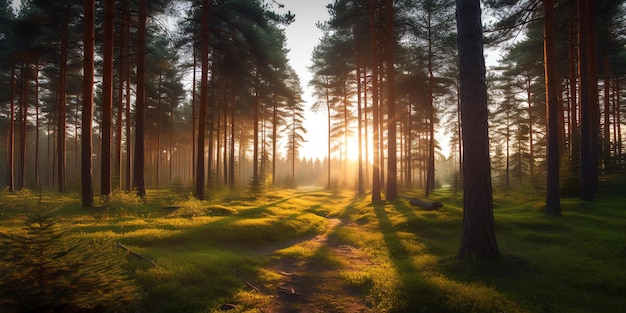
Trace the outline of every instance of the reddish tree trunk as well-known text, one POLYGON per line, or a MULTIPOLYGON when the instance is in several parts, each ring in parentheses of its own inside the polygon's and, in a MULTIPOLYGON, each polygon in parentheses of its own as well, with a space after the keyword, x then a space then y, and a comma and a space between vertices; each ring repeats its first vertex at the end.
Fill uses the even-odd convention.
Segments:
POLYGON ((545 212, 549 215, 554 216, 561 216, 559 188, 559 121, 558 80, 556 50, 556 38, 554 5, 553 0, 544 0, 544 53, 547 117, 547 179, 546 202, 545 212))
POLYGON ((57 95, 58 99, 57 110, 57 170, 58 188, 59 192, 65 192, 65 176, 66 160, 65 156, 66 148, 66 90, 66 75, 68 28, 67 22, 65 21, 62 26, 61 32, 60 53, 61 55, 59 69, 59 81, 57 95))
POLYGON ((104 18, 103 57, 102 110, 102 117, 101 130, 102 134, 101 143, 101 171, 100 180, 101 196, 104 200, 111 195, 111 145, 112 123, 113 87, 113 45, 114 37, 113 33, 114 29, 114 0, 104 1, 104 18))
POLYGON ((11 66, 10 79, 10 117, 8 130, 7 149, 7 174, 8 190, 13 193, 14 189, 14 141, 15 136, 14 132, 15 108, 15 65, 11 66))
POLYGON ((94 57, 94 29, 95 17, 94 19, 95 4, 95 0, 84 0, 84 30, 83 79, 82 127, 81 136, 81 170, 82 192, 82 207, 92 207, 94 203, 93 198, 92 169, 92 127, 93 105, 94 57))
POLYGON ((387 103, 388 113, 388 120, 387 125, 388 131, 387 146, 388 150, 387 175, 387 181, 386 198, 389 200, 395 200, 398 194, 397 189, 397 136, 396 132, 397 128, 396 105, 395 92, 395 79, 394 56, 395 35, 394 32, 394 0, 386 0, 386 20, 387 24, 386 33, 386 47, 385 51, 386 55, 387 71, 387 93, 388 99, 387 103))
POLYGON ((594 164, 592 161, 592 134, 591 130, 592 126, 592 114, 590 89, 590 75, 589 40, 588 36, 589 30, 589 16, 586 14, 589 6, 589 0, 578 0, 579 20, 579 66, 580 88, 580 161, 581 184, 580 198, 585 201, 594 201, 595 197, 594 170, 593 171, 594 164))
POLYGON ((378 94, 379 90, 378 85, 378 68, 379 64, 378 59, 378 44, 376 26, 376 0, 369 0, 369 23, 371 52, 372 68, 372 94, 373 138, 373 156, 372 179, 372 202, 380 201, 382 199, 380 192, 381 188, 380 183, 380 155, 379 132, 379 111, 378 102, 379 104, 378 94))
POLYGON ((19 189, 25 189, 26 173, 26 143, 28 115, 28 108, 29 104, 28 93, 29 79, 28 74, 30 66, 26 62, 22 62, 20 73, 21 84, 20 109, 20 149, 19 172, 19 189))
POLYGON ((144 150, 145 144, 145 93, 146 89, 145 82, 145 66, 146 44, 146 36, 147 0, 139 0, 139 8, 137 38, 137 77, 136 92, 135 127, 135 155, 133 171, 133 175, 134 181, 133 185, 139 197, 145 198, 146 194, 144 175, 145 159, 145 154, 144 150))
POLYGON ((130 192, 131 188, 132 176, 131 138, 132 138, 131 133, 130 92, 131 74, 130 49, 130 0, 125 0, 124 15, 124 23, 125 30, 124 34, 125 50, 126 61, 125 70, 125 79, 126 83, 125 90, 125 112, 126 122, 125 126, 126 140, 126 181, 125 183, 127 192, 130 192))

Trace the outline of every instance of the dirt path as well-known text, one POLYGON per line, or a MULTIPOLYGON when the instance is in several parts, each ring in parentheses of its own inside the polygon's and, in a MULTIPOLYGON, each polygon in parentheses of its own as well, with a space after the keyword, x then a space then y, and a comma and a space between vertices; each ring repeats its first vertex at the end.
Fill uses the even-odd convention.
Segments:
POLYGON ((371 303, 362 297, 356 287, 348 285, 345 276, 357 271, 365 264, 371 264, 364 252, 357 248, 341 242, 333 233, 344 222, 338 219, 329 219, 329 226, 326 232, 311 239, 299 242, 297 245, 313 252, 313 257, 301 258, 283 257, 269 264, 270 270, 281 275, 282 279, 276 286, 271 303, 268 308, 262 308, 262 312, 276 312, 280 313, 303 312, 343 312, 347 313, 374 312, 371 303))

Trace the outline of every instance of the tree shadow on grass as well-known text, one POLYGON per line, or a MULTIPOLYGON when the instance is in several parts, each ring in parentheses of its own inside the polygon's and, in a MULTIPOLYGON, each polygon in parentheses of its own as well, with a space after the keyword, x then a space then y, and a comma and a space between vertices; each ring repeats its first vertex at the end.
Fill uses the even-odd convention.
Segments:
POLYGON ((395 311, 402 312, 417 312, 421 311, 438 312, 500 311, 506 308, 507 312, 517 312, 521 309, 507 294, 490 286, 499 279, 505 278, 515 280, 516 275, 523 275, 527 270, 522 263, 520 267, 519 258, 507 257, 494 263, 467 262, 456 258, 452 249, 460 242, 455 234, 460 234, 460 224, 458 231, 454 229, 456 223, 450 220, 450 216, 443 212, 430 212, 417 211, 399 199, 387 205, 377 204, 373 206, 391 259, 403 285, 399 293, 402 301, 395 311), (424 248, 420 250, 407 248, 411 245, 407 238, 411 238, 424 248), (417 260, 426 256, 432 261, 423 263, 417 260), (394 215, 405 220, 400 222, 394 220, 394 215), (425 268, 419 268, 421 263, 425 268))
POLYGON ((404 245, 399 235, 389 217, 384 203, 372 204, 376 216, 378 220, 380 229, 391 260, 401 281, 402 285, 396 287, 395 293, 397 299, 393 299, 394 306, 391 311, 396 312, 443 312, 447 311, 444 305, 445 301, 445 297, 437 291, 437 288, 428 282, 422 275, 420 270, 412 261, 411 254, 404 245))

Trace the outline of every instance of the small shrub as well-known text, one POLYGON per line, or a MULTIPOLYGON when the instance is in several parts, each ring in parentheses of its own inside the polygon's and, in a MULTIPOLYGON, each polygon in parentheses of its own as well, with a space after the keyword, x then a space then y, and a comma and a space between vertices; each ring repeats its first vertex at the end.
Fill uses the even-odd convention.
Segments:
POLYGON ((129 193, 118 190, 114 190, 110 195, 97 197, 95 205, 98 207, 102 207, 111 213, 122 213, 136 210, 141 207, 146 205, 145 200, 138 196, 135 191, 129 193))
POLYGON ((187 200, 183 201, 176 202, 176 207, 180 207, 177 210, 173 211, 171 215, 176 217, 180 217, 192 219, 192 218, 202 216, 207 216, 207 210, 203 206, 202 201, 190 195, 187 200))
POLYGON ((117 259, 112 242, 87 242, 71 237, 68 229, 61 228, 50 211, 40 209, 25 215, 23 230, 9 234, 0 232, 0 307, 11 312, 80 312, 110 311, 128 307, 135 297, 135 287, 126 279, 119 262, 122 258, 117 259))

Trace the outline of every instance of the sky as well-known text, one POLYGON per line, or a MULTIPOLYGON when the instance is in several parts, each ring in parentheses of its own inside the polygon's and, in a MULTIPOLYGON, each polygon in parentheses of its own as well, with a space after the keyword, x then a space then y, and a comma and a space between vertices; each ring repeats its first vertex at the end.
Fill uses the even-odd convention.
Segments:
MULTIPOLYGON (((286 13, 288 11, 295 15, 295 21, 286 28, 287 45, 289 62, 299 76, 304 93, 303 97, 306 109, 304 126, 307 130, 306 138, 307 142, 303 144, 300 153, 300 157, 325 159, 327 152, 327 121, 325 112, 314 113, 309 109, 315 100, 312 95, 313 89, 308 84, 312 77, 308 69, 310 65, 313 48, 319 43, 323 33, 316 26, 317 22, 325 22, 330 18, 326 5, 333 1, 327 0, 282 0, 278 3, 284 4, 284 8, 278 12, 286 13)), ((449 151, 448 143, 450 139, 440 131, 436 134, 444 155, 448 155, 449 151)), ((488 66, 495 64, 500 57, 496 51, 485 51, 486 62, 488 66)))
POLYGON ((326 116, 324 112, 319 113, 311 112, 310 108, 315 100, 312 94, 313 90, 308 84, 312 77, 308 69, 311 62, 311 55, 314 47, 319 43, 323 32, 316 27, 317 22, 322 22, 328 20, 329 16, 326 6, 331 1, 317 0, 283 0, 279 2, 285 6, 282 10, 286 13, 288 11, 295 15, 295 21, 286 28, 287 45, 289 62, 299 76, 304 93, 303 98, 306 109, 304 127, 308 130, 305 138, 307 142, 303 144, 300 153, 301 157, 322 159, 326 156, 327 136, 327 127, 326 116))

